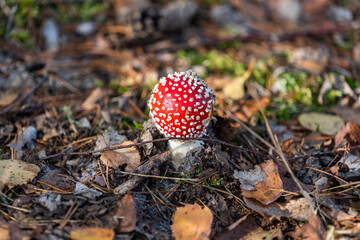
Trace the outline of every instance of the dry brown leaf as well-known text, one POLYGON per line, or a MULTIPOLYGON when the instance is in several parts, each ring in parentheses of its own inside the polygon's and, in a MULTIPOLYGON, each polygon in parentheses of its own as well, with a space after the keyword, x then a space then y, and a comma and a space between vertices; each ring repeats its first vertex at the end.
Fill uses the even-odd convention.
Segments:
POLYGON ((358 107, 354 108, 346 106, 340 104, 332 108, 330 110, 339 116, 347 122, 351 122, 355 124, 360 125, 360 120, 359 116, 360 112, 360 108, 358 107))
POLYGON ((280 197, 283 188, 283 184, 279 174, 278 168, 276 164, 272 160, 268 160, 263 163, 256 166, 254 170, 237 172, 234 176, 240 180, 241 184, 242 193, 245 197, 250 198, 254 198, 262 203, 266 205, 271 203, 280 197))
MULTIPOLYGON (((120 165, 127 164, 126 168, 125 166, 125 171, 132 171, 137 167, 140 165, 140 155, 138 150, 134 147, 130 147, 128 148, 124 148, 111 151, 106 151, 101 153, 101 157, 100 158, 103 163, 104 164, 115 169, 117 169, 120 165)), ((126 141, 122 143, 117 146, 124 146, 134 144, 134 143, 130 141, 126 141)))
POLYGON ((339 146, 344 139, 345 137, 351 145, 355 145, 360 144, 360 130, 356 124, 348 122, 336 135, 335 138, 335 147, 339 146))
POLYGON ((10 240, 10 228, 6 223, 5 221, 0 221, 0 240, 10 240))
POLYGON ((105 97, 103 96, 106 96, 106 92, 103 90, 99 88, 95 88, 83 103, 81 106, 82 109, 86 110, 90 110, 96 107, 97 103, 96 102, 101 99, 105 97))
POLYGON ((324 46, 322 46, 317 48, 307 47, 301 47, 293 50, 289 60, 295 67, 309 71, 314 73, 318 73, 322 72, 327 65, 329 61, 329 49, 324 46))
POLYGON ((7 223, 6 221, 0 219, 0 240, 12 240, 16 239, 23 240, 30 240, 31 238, 28 234, 28 232, 24 230, 18 228, 15 224, 11 223, 7 223))
POLYGON ((286 157, 290 157, 293 150, 295 149, 296 145, 296 144, 293 138, 289 138, 287 139, 286 139, 280 142, 280 145, 281 149, 285 155, 286 157))
POLYGON ((115 215, 116 219, 119 219, 116 228, 115 228, 117 232, 130 232, 134 230, 135 228, 137 219, 136 218, 136 212, 132 197, 130 194, 126 194, 118 203, 115 211, 115 215))
POLYGON ((283 239, 283 235, 281 229, 281 228, 274 229, 269 231, 264 231, 261 227, 257 225, 253 216, 251 215, 247 215, 228 227, 226 230, 219 234, 216 240, 230 240, 228 239, 237 240, 245 240, 276 239, 283 239))
POLYGON ((216 238, 216 240, 225 240, 232 239, 236 240, 245 239, 252 233, 257 232, 262 230, 262 229, 255 221, 254 217, 250 214, 249 214, 236 221, 236 222, 232 224, 220 233, 216 238))
POLYGON ((278 202, 272 203, 268 205, 261 204, 261 203, 255 200, 245 197, 244 199, 246 203, 247 207, 248 207, 257 212, 263 214, 270 216, 279 217, 277 216, 283 217, 287 217, 301 221, 308 220, 312 213, 308 202, 305 198, 301 198, 296 200, 292 200, 285 202, 278 202))
POLYGON ((203 240, 208 239, 211 231, 211 225, 213 218, 213 216, 210 209, 206 205, 203 209, 200 205, 196 204, 192 205, 188 204, 183 207, 178 207, 175 213, 172 218, 173 224, 171 225, 172 233, 173 237, 177 240, 203 240))
POLYGON ((115 233, 112 229, 100 228, 82 228, 80 229, 72 230, 70 233, 70 239, 75 240, 110 240, 114 239, 115 235, 115 233))
POLYGON ((235 112, 234 115, 242 121, 244 122, 248 122, 250 117, 256 113, 261 109, 259 108, 266 108, 270 102, 269 99, 270 98, 262 98, 258 101, 260 101, 260 107, 256 100, 244 100, 239 102, 240 109, 235 112))
POLYGON ((303 239, 316 240, 322 240, 326 239, 326 232, 320 219, 316 214, 313 214, 309 219, 307 224, 302 227, 302 235, 303 239))
POLYGON ((40 170, 40 169, 37 165, 27 163, 23 161, 17 160, 12 160, 8 159, 10 160, 0 160, 0 190, 6 185, 10 188, 14 187, 15 186, 26 184, 27 182, 32 180, 36 177, 40 170))
POLYGON ((19 94, 18 92, 16 93, 10 90, 7 91, 0 94, 0 107, 3 107, 7 106, 12 103, 18 98, 19 94))

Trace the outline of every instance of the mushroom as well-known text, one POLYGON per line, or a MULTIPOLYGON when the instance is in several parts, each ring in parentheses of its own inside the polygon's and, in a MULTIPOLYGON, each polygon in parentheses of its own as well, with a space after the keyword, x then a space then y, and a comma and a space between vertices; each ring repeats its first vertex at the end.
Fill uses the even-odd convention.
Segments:
MULTIPOLYGON (((157 128, 167 137, 189 138, 194 137, 201 137, 206 133, 206 129, 212 117, 215 100, 215 96, 211 88, 194 72, 190 70, 189 71, 171 74, 160 79, 160 83, 155 86, 152 92, 149 104, 150 112, 150 116, 154 121, 157 128)), ((194 148, 202 146, 203 142, 198 140, 169 140, 169 147, 172 152, 173 158, 173 164, 177 170, 182 163, 187 153, 194 148)))

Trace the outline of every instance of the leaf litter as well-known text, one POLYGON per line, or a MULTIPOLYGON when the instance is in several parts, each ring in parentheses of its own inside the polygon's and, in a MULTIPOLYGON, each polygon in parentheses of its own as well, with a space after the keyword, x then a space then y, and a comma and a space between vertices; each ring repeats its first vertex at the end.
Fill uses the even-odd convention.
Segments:
POLYGON ((7 169, 0 174, 2 183, 0 199, 0 231, 5 239, 188 239, 265 239, 338 238, 356 239, 359 235, 359 155, 358 148, 359 71, 358 14, 360 7, 356 1, 308 1, 286 0, 269 2, 244 0, 238 1, 188 1, 182 2, 153 1, 67 2, 33 2, 23 5, 5 1, 2 5, 5 15, 0 16, 5 25, 0 27, 0 162, 7 169), (210 122, 202 148, 187 153, 184 165, 178 171, 173 167, 167 141, 148 118, 147 103, 153 87, 161 76, 190 69, 195 70, 216 93, 215 118, 210 122), (186 229, 198 229, 189 235, 186 229))

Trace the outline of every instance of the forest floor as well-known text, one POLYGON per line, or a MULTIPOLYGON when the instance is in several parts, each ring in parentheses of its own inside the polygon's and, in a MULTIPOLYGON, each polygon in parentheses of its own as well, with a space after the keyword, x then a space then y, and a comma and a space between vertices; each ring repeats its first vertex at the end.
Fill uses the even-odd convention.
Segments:
POLYGON ((360 235, 360 74, 360 2, 356 0, 296 0, 256 1, 246 0, 142 1, 138 0, 82 1, 49 0, 45 1, 0 1, 0 239, 104 239, 359 239, 360 235), (152 90, 162 77, 190 69, 194 70, 216 94, 214 115, 202 140, 204 144, 188 153, 182 166, 176 169, 172 163, 172 154, 168 147, 168 139, 161 134, 150 117, 148 103, 152 90))

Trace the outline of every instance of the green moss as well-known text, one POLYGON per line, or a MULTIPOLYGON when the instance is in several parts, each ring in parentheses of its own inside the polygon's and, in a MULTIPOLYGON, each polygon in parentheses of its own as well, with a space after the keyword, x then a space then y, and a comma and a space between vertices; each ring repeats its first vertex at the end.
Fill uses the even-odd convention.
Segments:
POLYGON ((115 93, 119 94, 124 93, 129 91, 129 87, 125 87, 121 86, 121 83, 122 79, 112 79, 109 84, 109 88, 115 92, 115 93))
POLYGON ((107 1, 101 2, 91 1, 87 0, 89 1, 79 2, 74 2, 69 4, 64 8, 58 8, 56 12, 56 14, 57 18, 62 20, 63 21, 67 22, 76 21, 87 21, 91 20, 95 17, 106 11, 108 9, 109 5, 107 1))
POLYGON ((137 122, 134 120, 133 119, 133 123, 132 121, 134 127, 133 128, 133 129, 137 129, 140 130, 141 134, 142 133, 144 132, 143 125, 142 124, 137 122))
POLYGON ((326 101, 327 106, 331 107, 332 106, 336 105, 336 102, 337 104, 339 98, 342 96, 342 92, 338 90, 332 89, 331 90, 327 92, 324 96, 324 98, 326 101))
POLYGON ((207 6, 219 4, 222 4, 226 1, 224 0, 201 0, 201 2, 202 4, 207 6))
POLYGON ((217 73, 224 74, 236 77, 242 76, 246 72, 245 68, 243 64, 235 60, 228 54, 221 53, 215 50, 213 50, 205 54, 201 54, 195 51, 178 51, 177 55, 179 59, 180 58, 184 58, 188 60, 192 65, 201 65, 206 67, 207 72, 212 73, 217 73))
POLYGON ((253 79, 264 87, 266 87, 267 83, 267 81, 272 73, 270 66, 274 64, 274 59, 272 58, 265 58, 257 61, 256 60, 252 74, 253 79))
POLYGON ((345 77, 345 80, 349 85, 352 89, 355 89, 360 87, 360 84, 357 80, 356 82, 356 79, 348 77, 345 77))
POLYGON ((101 89, 105 88, 105 84, 102 80, 98 79, 95 79, 95 83, 94 81, 95 85, 99 88, 103 88, 101 89))
POLYGON ((33 38, 29 32, 29 31, 22 29, 13 29, 10 33, 10 35, 9 35, 11 39, 16 39, 23 43, 25 46, 32 50, 34 49, 34 42, 33 38))
POLYGON ((38 17, 39 15, 39 7, 34 0, 22 0, 18 5, 17 11, 15 13, 14 17, 16 26, 19 27, 26 27, 26 25, 31 17, 31 19, 33 19, 38 17))

